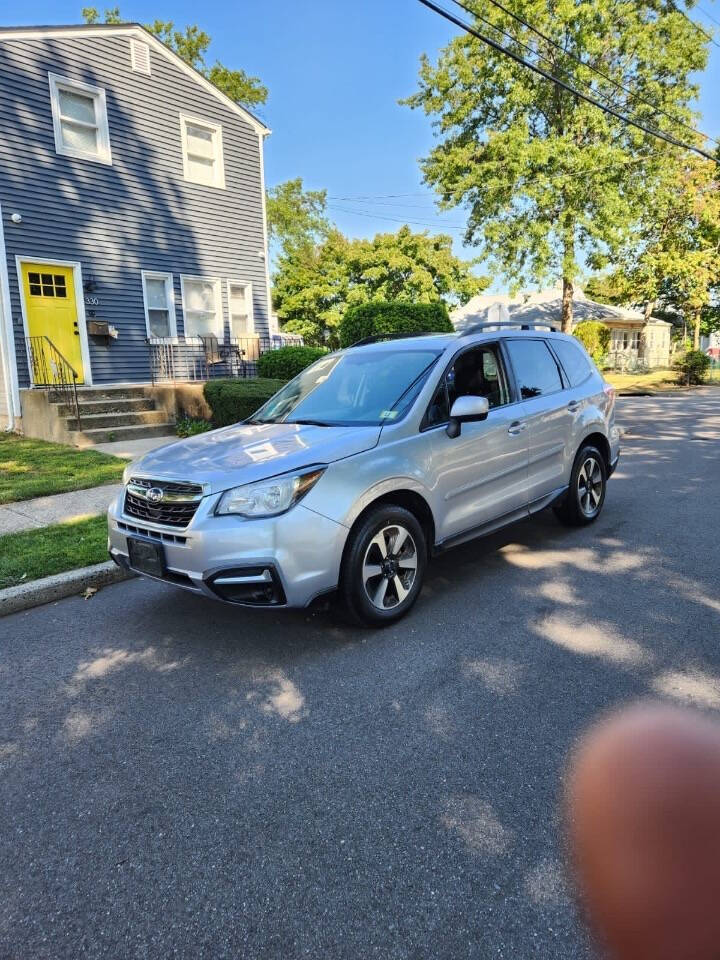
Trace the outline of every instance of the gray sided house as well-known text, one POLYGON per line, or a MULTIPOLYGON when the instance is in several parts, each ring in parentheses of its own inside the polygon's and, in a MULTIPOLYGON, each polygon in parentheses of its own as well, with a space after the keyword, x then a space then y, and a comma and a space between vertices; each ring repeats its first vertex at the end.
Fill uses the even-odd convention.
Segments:
POLYGON ((263 164, 264 139, 269 130, 138 25, 91 25, 67 27, 0 28, 0 423, 10 427, 29 411, 35 388, 72 377, 79 387, 147 384, 154 380, 203 379, 211 370, 232 372, 256 358, 269 334, 269 288, 263 164))

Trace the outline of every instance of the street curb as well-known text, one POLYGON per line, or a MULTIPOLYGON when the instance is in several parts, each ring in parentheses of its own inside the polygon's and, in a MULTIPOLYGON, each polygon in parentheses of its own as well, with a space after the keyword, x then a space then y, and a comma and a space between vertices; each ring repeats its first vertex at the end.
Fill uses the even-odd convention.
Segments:
POLYGON ((102 563, 65 572, 24 584, 0 590, 0 617, 28 609, 78 594, 88 587, 98 588, 136 576, 118 566, 111 560, 102 563))

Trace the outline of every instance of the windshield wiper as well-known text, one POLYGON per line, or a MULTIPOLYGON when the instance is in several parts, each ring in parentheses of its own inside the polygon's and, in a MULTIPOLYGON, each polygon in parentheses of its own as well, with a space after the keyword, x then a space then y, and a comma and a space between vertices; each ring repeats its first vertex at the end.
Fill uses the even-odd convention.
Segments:
POLYGON ((326 421, 311 419, 294 419, 283 421, 288 424, 309 425, 313 425, 323 427, 330 427, 335 425, 326 421))

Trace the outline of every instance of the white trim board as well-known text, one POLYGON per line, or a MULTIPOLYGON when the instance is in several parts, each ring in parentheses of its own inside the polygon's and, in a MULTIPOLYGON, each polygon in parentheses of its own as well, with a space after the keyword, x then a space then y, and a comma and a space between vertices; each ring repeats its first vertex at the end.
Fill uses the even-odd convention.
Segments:
POLYGON ((227 107, 240 116, 263 137, 269 135, 272 131, 248 110, 236 103, 152 34, 139 24, 110 25, 100 24, 85 24, 53 27, 49 26, 5 29, 0 28, 0 41, 6 41, 26 39, 42 39, 59 35, 69 37, 87 37, 94 32, 101 36, 134 36, 149 44, 194 80, 210 92, 227 107))
MULTIPOLYGON (((84 300, 84 292, 81 262, 60 260, 53 257, 35 257, 16 255, 15 259, 25 340, 30 336, 27 320, 27 312, 22 274, 22 264, 45 264, 72 268, 75 293, 76 306, 81 345, 81 353, 83 364, 83 385, 89 386, 93 384, 88 341, 84 300)), ((28 376, 32 381, 32 366, 28 356, 28 376)))
POLYGON ((267 303, 267 332, 268 336, 272 335, 271 330, 272 301, 270 271, 269 262, 269 248, 267 218, 266 189, 265 183, 264 160, 264 141, 262 137, 258 137, 260 165, 260 170, 262 209, 262 218, 264 251, 263 251, 265 270, 265 280, 267 303))
POLYGON ((4 364, 7 402, 11 423, 15 417, 21 417, 21 410, 15 341, 12 317, 6 247, 5 243, 2 205, 0 203, 0 362, 4 364))

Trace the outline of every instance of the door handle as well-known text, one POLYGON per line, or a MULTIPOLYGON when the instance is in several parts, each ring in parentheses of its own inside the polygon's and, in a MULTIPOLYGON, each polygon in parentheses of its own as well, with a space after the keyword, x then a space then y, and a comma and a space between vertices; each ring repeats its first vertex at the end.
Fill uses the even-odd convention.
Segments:
POLYGON ((525 422, 518 421, 514 421, 508 429, 508 434, 514 436, 518 435, 525 430, 526 426, 525 422))
POLYGON ((569 411, 574 412, 580 406, 579 401, 575 400, 570 400, 572 401, 569 401, 567 406, 569 411))

